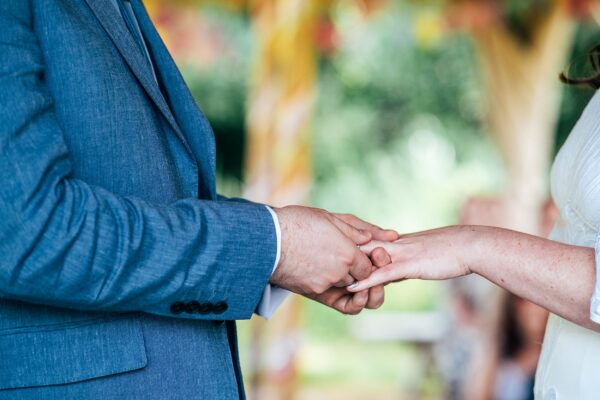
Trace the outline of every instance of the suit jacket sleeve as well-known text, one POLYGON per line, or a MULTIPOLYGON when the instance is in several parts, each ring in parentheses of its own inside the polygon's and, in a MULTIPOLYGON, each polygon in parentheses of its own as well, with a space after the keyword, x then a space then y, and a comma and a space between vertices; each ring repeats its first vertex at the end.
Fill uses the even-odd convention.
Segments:
POLYGON ((28 1, 8 1, 0 3, 0 252, 0 296, 23 301, 76 309, 113 311, 141 311, 162 315, 173 315, 169 308, 176 302, 226 302, 229 308, 221 314, 181 313, 179 317, 203 319, 241 319, 250 317, 258 304, 272 271, 276 253, 276 234, 271 216, 264 206, 248 202, 183 200, 167 206, 154 205, 137 198, 122 197, 74 178, 63 134, 53 112, 53 99, 45 87, 43 58, 32 25, 28 1))

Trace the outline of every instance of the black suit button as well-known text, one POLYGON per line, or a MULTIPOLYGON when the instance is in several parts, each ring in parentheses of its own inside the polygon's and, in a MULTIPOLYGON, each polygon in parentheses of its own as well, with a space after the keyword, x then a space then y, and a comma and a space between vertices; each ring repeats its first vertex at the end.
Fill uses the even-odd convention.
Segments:
POLYGON ((216 314, 221 314, 225 312, 228 308, 228 304, 227 303, 223 301, 220 301, 215 304, 214 303, 213 309, 212 311, 216 314))
POLYGON ((199 305, 198 309, 198 313, 204 315, 208 314, 211 310, 212 308, 212 304, 210 303, 203 303, 199 305))
POLYGON ((184 311, 186 307, 185 303, 181 302, 176 302, 172 304, 170 308, 170 312, 174 314, 180 314, 184 311))
POLYGON ((200 307, 200 303, 196 301, 189 301, 185 306, 185 312, 189 314, 195 313, 198 312, 198 311, 200 307))

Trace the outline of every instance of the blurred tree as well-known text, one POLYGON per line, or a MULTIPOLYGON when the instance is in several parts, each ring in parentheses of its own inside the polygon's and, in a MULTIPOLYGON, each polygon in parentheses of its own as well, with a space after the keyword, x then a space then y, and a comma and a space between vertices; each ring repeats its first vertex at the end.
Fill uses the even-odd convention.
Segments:
MULTIPOLYGON (((506 227, 539 235, 537 228, 540 224, 538 211, 547 197, 547 174, 551 157, 556 126, 559 117, 560 91, 557 74, 564 66, 572 40, 574 24, 568 12, 574 9, 580 10, 582 2, 543 0, 529 2, 507 0, 494 2, 476 1, 462 1, 452 2, 453 19, 468 27, 476 42, 488 94, 488 122, 491 133, 503 155, 509 173, 510 181, 506 196, 508 208, 506 227), (477 18, 470 19, 468 13, 476 12, 477 18)), ((464 397, 468 399, 487 398, 491 396, 499 354, 494 343, 498 343, 501 305, 504 301, 504 295, 497 289, 489 309, 484 310, 486 331, 476 349, 473 367, 484 378, 470 386, 464 397)))
MULTIPOLYGON (((246 123, 248 137, 245 198, 277 206, 291 204, 306 204, 312 184, 312 167, 310 127, 315 91, 317 58, 316 35, 320 7, 318 0, 263 0, 251 2, 251 13, 254 36, 257 42, 252 73, 246 123)), ((300 314, 300 298, 292 298, 269 324, 270 336, 268 351, 280 353, 278 365, 268 366, 266 382, 260 379, 262 362, 265 358, 262 344, 263 332, 266 328, 263 321, 255 319, 253 327, 254 356, 251 381, 255 399, 262 398, 263 383, 269 384, 274 397, 280 399, 291 399, 295 398, 296 372, 295 359, 298 344, 288 339, 298 337, 300 314)))

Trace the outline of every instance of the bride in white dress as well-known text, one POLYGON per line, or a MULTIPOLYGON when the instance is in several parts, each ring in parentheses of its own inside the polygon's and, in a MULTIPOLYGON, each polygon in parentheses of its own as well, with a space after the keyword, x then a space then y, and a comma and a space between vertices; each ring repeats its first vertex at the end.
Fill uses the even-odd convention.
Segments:
MULTIPOLYGON (((535 396, 536 400, 600 400, 600 91, 598 91, 588 105, 574 129, 556 158, 551 173, 552 197, 561 214, 548 240, 498 228, 470 226, 444 228, 405 236, 393 244, 376 242, 364 247, 376 264, 383 266, 364 281, 353 284, 348 290, 359 291, 378 284, 408 279, 446 279, 476 273, 517 295, 538 304, 551 312, 536 377, 535 396)), ((599 75, 589 80, 596 88, 600 87, 600 70, 599 75)), ((600 46, 597 47, 595 57, 600 61, 600 46)))

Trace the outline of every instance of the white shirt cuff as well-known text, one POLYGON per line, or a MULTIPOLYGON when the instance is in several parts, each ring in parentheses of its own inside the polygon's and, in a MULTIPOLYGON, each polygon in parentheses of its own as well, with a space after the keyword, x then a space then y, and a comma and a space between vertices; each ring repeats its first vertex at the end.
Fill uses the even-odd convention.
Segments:
MULTIPOLYGON (((286 290, 270 284, 268 284, 265 288, 260 302, 257 309, 257 314, 266 319, 270 319, 288 296, 290 292, 286 290)), ((271 207, 267 206, 266 207, 272 216, 275 228, 277 242, 276 257, 272 273, 274 273, 279 263, 281 255, 281 231, 279 221, 277 215, 271 207)))

